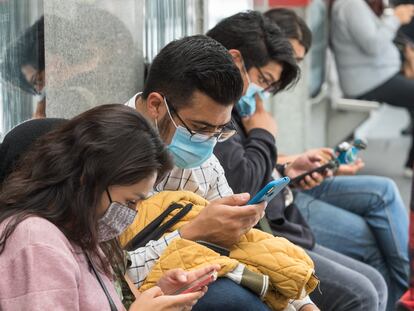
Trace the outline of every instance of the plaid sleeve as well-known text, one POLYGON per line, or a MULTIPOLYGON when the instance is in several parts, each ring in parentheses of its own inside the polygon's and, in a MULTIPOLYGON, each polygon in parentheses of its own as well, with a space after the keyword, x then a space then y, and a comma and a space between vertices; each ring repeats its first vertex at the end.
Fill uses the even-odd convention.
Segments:
POLYGON ((151 241, 144 247, 139 248, 129 253, 131 264, 128 268, 127 273, 130 278, 134 284, 139 288, 142 284, 152 268, 163 252, 173 240, 180 237, 178 230, 166 235, 157 241, 151 241))
POLYGON ((233 192, 229 185, 225 176, 224 170, 216 156, 213 155, 210 159, 210 163, 209 164, 211 172, 212 170, 210 185, 206 198, 209 201, 224 197, 229 196, 233 194, 233 192))

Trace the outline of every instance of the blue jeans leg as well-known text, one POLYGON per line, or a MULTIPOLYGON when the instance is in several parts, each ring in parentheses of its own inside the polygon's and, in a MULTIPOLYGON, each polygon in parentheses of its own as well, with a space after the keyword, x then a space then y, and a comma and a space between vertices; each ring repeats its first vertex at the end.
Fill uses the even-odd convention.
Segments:
POLYGON ((310 294, 311 298, 322 311, 381 311, 385 310, 387 302, 387 286, 381 274, 373 267, 334 251, 321 246, 317 244, 312 251, 307 251, 314 262, 316 273, 320 280, 320 287, 310 294))
POLYGON ((389 308, 402 295, 408 285, 409 266, 408 261, 408 215, 396 186, 394 182, 387 178, 374 176, 339 176, 328 180, 311 190, 298 194, 296 202, 301 210, 308 219, 317 236, 318 243, 371 265, 379 270, 386 280, 389 288, 389 308), (324 236, 320 242, 320 236, 324 236))
POLYGON ((207 292, 197 303, 192 310, 195 311, 220 311, 224 310, 229 311, 245 311, 249 310, 266 311, 271 311, 259 298, 257 295, 239 285, 227 278, 219 278, 218 280, 210 285, 207 292))

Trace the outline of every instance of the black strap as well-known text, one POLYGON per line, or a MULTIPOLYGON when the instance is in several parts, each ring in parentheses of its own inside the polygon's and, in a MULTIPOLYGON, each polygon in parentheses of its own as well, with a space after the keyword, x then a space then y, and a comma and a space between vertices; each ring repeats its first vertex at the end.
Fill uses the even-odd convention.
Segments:
POLYGON ((89 255, 89 254, 86 253, 86 256, 89 262, 89 264, 93 271, 97 279, 107 298, 110 306, 111 311, 118 311, 116 306, 106 287, 95 266, 89 255))
POLYGON ((187 215, 194 205, 190 203, 184 206, 177 203, 173 203, 161 214, 149 224, 134 237, 124 248, 128 251, 132 251, 137 249, 137 248, 145 246, 149 241, 154 240, 158 240, 167 230, 173 226, 186 215, 187 215), (170 213, 177 209, 181 209, 178 213, 165 223, 161 225, 164 220, 170 213))
POLYGON ((230 254, 230 250, 226 248, 220 246, 216 244, 200 240, 197 240, 196 242, 218 253, 222 256, 227 256, 227 258, 230 254))

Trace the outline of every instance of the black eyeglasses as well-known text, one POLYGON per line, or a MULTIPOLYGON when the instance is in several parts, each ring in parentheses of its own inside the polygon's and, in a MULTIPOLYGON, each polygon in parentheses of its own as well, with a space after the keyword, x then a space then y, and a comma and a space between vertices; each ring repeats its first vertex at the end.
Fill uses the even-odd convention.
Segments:
POLYGON ((265 92, 269 92, 273 94, 273 95, 277 93, 280 89, 280 83, 279 81, 275 81, 271 82, 269 81, 261 70, 259 66, 255 66, 258 71, 260 75, 260 78, 264 81, 267 86, 264 90, 265 92))
POLYGON ((172 117, 171 112, 174 113, 186 129, 190 134, 190 141, 195 142, 204 142, 211 139, 215 139, 219 142, 225 141, 236 134, 237 132, 234 125, 232 119, 229 124, 225 126, 219 131, 195 131, 189 128, 189 127, 179 115, 177 111, 167 102, 166 97, 164 97, 166 106, 167 107, 167 111, 171 120, 176 128, 179 128, 172 117))

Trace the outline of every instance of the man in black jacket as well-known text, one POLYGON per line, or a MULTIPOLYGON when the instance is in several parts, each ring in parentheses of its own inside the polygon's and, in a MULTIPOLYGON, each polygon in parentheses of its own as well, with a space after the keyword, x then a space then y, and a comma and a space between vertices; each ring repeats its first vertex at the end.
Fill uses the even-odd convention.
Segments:
MULTIPOLYGON (((319 165, 323 158, 319 151, 310 151, 298 157, 291 164, 276 167, 277 152, 275 147, 276 123, 272 117, 264 108, 262 99, 287 87, 295 81, 298 74, 292 47, 276 25, 256 12, 238 13, 223 20, 206 34, 223 44, 230 51, 244 78, 244 95, 233 110, 232 117, 238 131, 237 135, 227 141, 216 146, 215 153, 223 166, 230 186, 237 192, 244 191, 254 194, 277 175, 297 176, 319 165)), ((266 213, 275 234, 283 236, 307 249, 316 266, 316 273, 320 277, 322 295, 317 291, 311 294, 312 299, 324 310, 383 310, 387 296, 385 282, 376 270, 367 265, 315 244, 312 232, 293 203, 293 194, 289 190, 269 203, 266 213)), ((300 187, 304 189, 312 188, 323 181, 323 176, 315 174, 300 182, 300 187)), ((303 310, 317 310, 315 305, 306 305, 303 310)))

